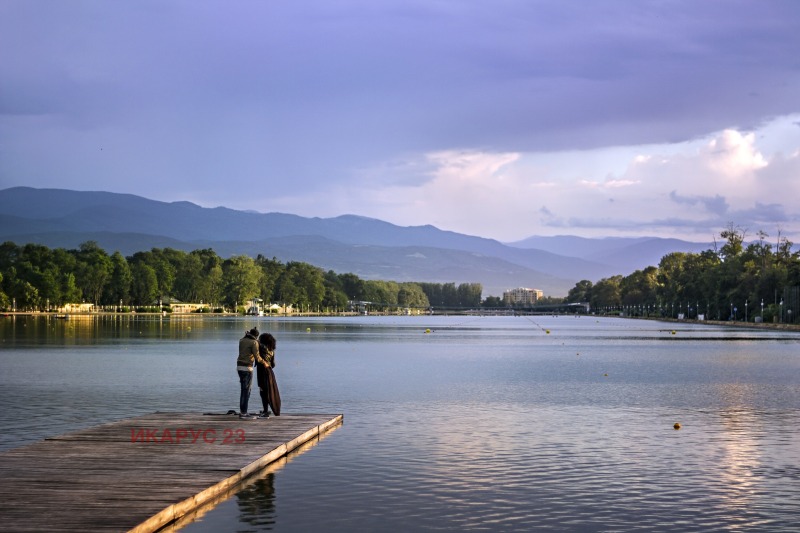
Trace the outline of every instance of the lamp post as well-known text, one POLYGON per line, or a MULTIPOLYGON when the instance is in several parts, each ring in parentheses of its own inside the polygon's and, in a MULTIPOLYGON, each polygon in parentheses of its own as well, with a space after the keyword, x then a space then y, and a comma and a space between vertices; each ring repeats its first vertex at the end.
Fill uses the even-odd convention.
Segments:
POLYGON ((745 322, 748 322, 748 302, 746 299, 745 306, 745 322))
POLYGON ((761 312, 762 321, 763 323, 763 318, 764 312, 763 314, 764 305, 764 301, 762 297, 761 302, 761 312))
POLYGON ((782 324, 783 320, 783 299, 781 299, 780 304, 780 320, 779 320, 782 324))
POLYGON ((730 317, 729 320, 733 320, 733 305, 731 301, 730 305, 730 309, 731 309, 730 313, 730 317))

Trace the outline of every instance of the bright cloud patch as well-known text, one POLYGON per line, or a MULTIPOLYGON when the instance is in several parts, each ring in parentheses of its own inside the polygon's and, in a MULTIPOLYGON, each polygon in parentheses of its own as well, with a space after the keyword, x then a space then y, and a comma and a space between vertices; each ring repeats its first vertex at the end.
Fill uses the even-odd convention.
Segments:
POLYGON ((761 153, 755 147, 755 137, 754 133, 744 134, 734 130, 724 130, 722 134, 709 142, 704 155, 711 170, 725 176, 736 177, 750 174, 768 165, 761 153))
POLYGON ((428 160, 437 165, 434 174, 438 179, 449 180, 454 180, 458 182, 480 182, 497 177, 497 172, 505 166, 518 160, 520 156, 518 153, 492 154, 493 153, 444 151, 427 155, 428 160))
POLYGON ((335 206, 339 212, 356 212, 402 225, 429 223, 444 229, 510 241, 534 235, 575 234, 590 236, 646 234, 708 241, 730 222, 755 230, 763 229, 771 234, 780 223, 783 233, 797 240, 800 229, 800 205, 792 199, 800 197, 800 127, 788 127, 782 118, 778 136, 771 124, 751 133, 728 129, 695 141, 670 145, 619 147, 599 150, 546 153, 494 152, 471 150, 448 150, 407 157, 401 165, 384 164, 364 171, 359 189, 327 190, 313 206, 306 197, 295 199, 307 209, 321 210, 335 206))

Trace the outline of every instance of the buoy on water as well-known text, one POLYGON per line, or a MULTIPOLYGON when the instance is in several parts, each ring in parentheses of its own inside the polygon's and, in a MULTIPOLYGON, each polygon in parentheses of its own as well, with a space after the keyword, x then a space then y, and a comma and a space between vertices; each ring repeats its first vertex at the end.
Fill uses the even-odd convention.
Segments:
POLYGON ((681 424, 678 422, 676 422, 673 426, 674 429, 677 430, 681 429, 681 424))

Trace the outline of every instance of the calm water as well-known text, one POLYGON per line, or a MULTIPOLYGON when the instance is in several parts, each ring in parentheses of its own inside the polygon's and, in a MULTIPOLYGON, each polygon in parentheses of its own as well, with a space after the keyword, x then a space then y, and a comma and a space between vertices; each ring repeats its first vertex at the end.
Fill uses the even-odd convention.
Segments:
POLYGON ((276 372, 286 412, 345 413, 345 424, 314 445, 254 479, 239 492, 187 525, 182 532, 395 530, 484 531, 798 531, 800 511, 800 334, 631 320, 560 317, 372 317, 306 320, 211 318, 128 318, 118 319, 0 319, 0 450, 75 429, 157 410, 225 411, 238 408, 238 384, 234 362, 238 337, 253 324, 278 338, 276 372))

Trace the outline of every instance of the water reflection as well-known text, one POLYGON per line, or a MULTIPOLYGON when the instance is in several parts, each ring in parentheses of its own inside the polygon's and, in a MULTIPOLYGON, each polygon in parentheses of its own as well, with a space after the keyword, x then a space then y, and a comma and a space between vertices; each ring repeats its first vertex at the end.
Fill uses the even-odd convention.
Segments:
POLYGON ((274 473, 269 473, 263 478, 256 481, 236 494, 237 503, 239 510, 239 523, 258 527, 260 529, 271 529, 275 522, 275 502, 274 473))
POLYGON ((322 441, 342 427, 338 425, 314 439, 305 443, 285 456, 271 463, 262 470, 247 478, 243 482, 223 493, 201 507, 183 517, 164 530, 170 532, 222 531, 232 529, 231 524, 239 524, 238 531, 270 531, 275 525, 277 512, 276 507, 276 491, 275 484, 276 474, 297 458, 313 449, 322 441))
POLYGON ((238 382, 233 368, 234 348, 244 330, 254 326, 277 334, 280 360, 277 370, 288 412, 344 412, 349 426, 319 444, 321 449, 294 459, 290 468, 275 470, 271 479, 230 498, 186 527, 192 531, 273 530, 438 530, 697 531, 743 529, 750 531, 795 531, 800 509, 800 335, 794 333, 616 319, 535 318, 497 317, 467 320, 463 317, 371 317, 307 320, 131 318, 68 324, 31 320, 25 325, 0 320, 4 342, 0 355, 0 447, 11 447, 80 426, 157 410, 226 411, 238 402, 238 382), (37 361, 33 381, 30 361, 37 361))

